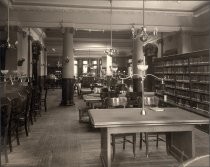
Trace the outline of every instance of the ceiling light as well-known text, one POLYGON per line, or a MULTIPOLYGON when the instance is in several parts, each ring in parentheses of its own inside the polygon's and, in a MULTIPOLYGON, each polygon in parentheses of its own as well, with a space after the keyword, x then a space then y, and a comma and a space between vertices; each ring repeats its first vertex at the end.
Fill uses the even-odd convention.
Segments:
POLYGON ((18 44, 17 40, 14 45, 10 43, 10 35, 9 32, 10 34, 9 29, 10 25, 9 24, 10 22, 9 17, 10 17, 9 13, 10 15, 9 10, 9 0, 7 0, 7 48, 11 48, 16 49, 16 45, 18 44))
POLYGON ((143 1, 143 27, 141 27, 140 32, 140 40, 144 42, 147 41, 148 37, 148 35, 146 31, 146 28, 144 24, 144 8, 145 10, 144 4, 144 0, 143 1))
POLYGON ((117 50, 113 48, 112 43, 112 0, 110 0, 110 6, 111 4, 110 11, 110 27, 111 41, 111 47, 110 48, 105 50, 104 52, 106 55, 113 56, 119 53, 118 52, 117 50))
MULTIPOLYGON (((132 25, 131 30, 133 40, 134 38, 135 40, 138 36, 142 42, 146 42, 148 40, 149 36, 149 33, 148 35, 145 24, 145 0, 143 0, 143 4, 142 13, 143 17, 142 15, 143 24, 141 28, 140 29, 139 33, 136 33, 134 25, 132 25)), ((158 34, 158 29, 159 28, 155 27, 153 33, 154 36, 157 36, 158 34)))
POLYGON ((10 12, 9 7, 10 9, 9 0, 7 0, 7 38, 6 45, 1 45, 1 47, 11 48, 9 49, 13 48, 11 49, 16 49, 16 47, 18 43, 18 41, 15 42, 15 44, 11 44, 10 41, 10 12))

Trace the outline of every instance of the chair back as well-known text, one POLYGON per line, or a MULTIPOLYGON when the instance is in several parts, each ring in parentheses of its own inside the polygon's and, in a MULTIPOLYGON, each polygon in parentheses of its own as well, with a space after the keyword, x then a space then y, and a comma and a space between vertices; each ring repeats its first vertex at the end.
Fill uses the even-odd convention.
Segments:
POLYGON ((12 115, 16 115, 21 113, 21 106, 22 104, 20 94, 19 96, 18 92, 13 92, 15 93, 8 93, 7 96, 8 99, 11 100, 11 109, 12 115))
POLYGON ((100 94, 102 92, 102 88, 100 87, 95 87, 94 86, 93 91, 95 94, 100 94))
POLYGON ((41 99, 42 99, 46 100, 47 98, 48 89, 46 88, 45 87, 42 91, 42 88, 40 92, 41 94, 41 99))
POLYGON ((159 104, 159 98, 156 96, 147 96, 149 97, 144 97, 144 105, 146 106, 157 107, 159 104))
POLYGON ((1 108, 0 112, 1 116, 1 136, 5 137, 6 134, 7 136, 8 131, 10 118, 11 110, 11 104, 9 99, 5 97, 2 97, 1 100, 1 108))
MULTIPOLYGON (((144 92, 144 105, 146 106, 155 107, 159 106, 159 99, 156 95, 155 97, 155 92, 144 92)), ((139 97, 139 103, 142 104, 141 100, 142 98, 143 97, 139 97)))
POLYGON ((141 97, 141 93, 135 92, 127 92, 126 95, 128 103, 128 107, 132 107, 130 106, 136 107, 140 107, 139 100, 140 95, 141 97))
POLYGON ((107 98, 107 103, 106 103, 108 108, 120 107, 124 107, 124 109, 127 105, 127 98, 125 97, 114 97, 112 98, 107 98))

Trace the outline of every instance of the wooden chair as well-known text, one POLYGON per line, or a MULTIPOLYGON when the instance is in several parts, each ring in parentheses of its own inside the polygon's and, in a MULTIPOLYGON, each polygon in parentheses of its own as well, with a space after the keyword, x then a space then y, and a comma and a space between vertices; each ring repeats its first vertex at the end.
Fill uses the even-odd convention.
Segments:
POLYGON ((11 93, 7 94, 7 98, 11 101, 11 113, 9 126, 8 135, 8 140, 10 148, 10 151, 12 151, 12 136, 14 133, 17 143, 17 145, 20 145, 19 136, 20 119, 22 115, 22 104, 21 99, 17 92, 15 93, 11 93))
POLYGON ((9 99, 5 97, 2 97, 1 100, 1 108, 0 112, 1 116, 1 141, 2 141, 1 145, 3 145, 2 149, 4 153, 5 158, 5 162, 8 163, 9 159, 8 161, 7 145, 8 141, 8 136, 10 121, 11 108, 11 104, 9 99))
POLYGON ((127 101, 127 107, 139 107, 139 102, 138 97, 142 95, 141 94, 137 92, 128 92, 126 93, 127 101))
POLYGON ((19 91, 18 93, 21 99, 22 105, 21 103, 21 107, 22 113, 20 119, 20 126, 24 126, 25 130, 26 136, 28 136, 29 132, 30 125, 29 122, 31 118, 30 119, 30 114, 31 98, 31 92, 29 88, 25 87, 25 88, 19 91))
MULTIPOLYGON (((113 149, 113 154, 112 159, 113 161, 115 157, 116 147, 115 145, 121 143, 123 143, 123 149, 125 149, 125 143, 127 142, 132 144, 133 145, 133 149, 134 159, 136 156, 135 150, 136 144, 136 133, 124 133, 122 134, 111 134, 112 142, 111 144, 113 149), (127 139, 127 137, 132 137, 132 140, 127 139), (120 142, 119 140, 120 138, 120 142)), ((119 97, 109 98, 109 96, 106 100, 107 108, 125 108, 127 104, 127 98, 125 97, 119 97)))
POLYGON ((47 110, 47 95, 48 91, 47 87, 45 88, 44 89, 44 94, 42 90, 41 91, 41 97, 40 101, 41 105, 40 103, 41 106, 44 105, 45 113, 47 110))
MULTIPOLYGON (((149 157, 149 142, 151 141, 155 141, 156 143, 156 148, 158 148, 159 142, 160 141, 166 141, 160 137, 160 133, 155 133, 155 132, 153 133, 144 133, 144 140, 143 137, 142 133, 140 133, 140 150, 142 147, 142 143, 143 141, 146 145, 146 157, 149 157), (154 138, 156 139, 151 139, 154 138)), ((159 98, 157 97, 153 94, 148 94, 150 95, 145 95, 144 97, 145 107, 158 107, 159 102, 159 98)))
POLYGON ((36 118, 38 114, 41 116, 41 92, 39 87, 33 87, 32 90, 32 94, 31 109, 31 113, 33 118, 32 123, 34 119, 35 122, 36 120, 36 118))

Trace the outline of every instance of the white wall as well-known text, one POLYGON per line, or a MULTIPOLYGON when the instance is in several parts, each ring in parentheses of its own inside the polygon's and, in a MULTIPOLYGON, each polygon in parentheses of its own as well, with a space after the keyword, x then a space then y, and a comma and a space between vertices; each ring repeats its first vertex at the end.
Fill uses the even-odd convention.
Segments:
POLYGON ((192 37, 192 51, 202 50, 204 49, 208 49, 210 48, 209 44, 210 46, 210 33, 208 32, 203 32, 201 33, 193 33, 191 39, 192 37))
MULTIPOLYGON (((44 34, 41 29, 34 29, 22 28, 12 27, 10 31, 10 40, 11 44, 15 44, 16 41, 18 41, 17 49, 7 49, 6 53, 5 68, 11 72, 15 70, 18 70, 20 73, 27 74, 28 71, 28 35, 31 35, 34 41, 35 40, 39 40, 43 45, 44 43, 45 34, 44 34), (22 66, 17 66, 17 60, 22 58, 25 58, 25 61, 24 61, 22 66)), ((44 67, 43 65, 38 67, 40 76, 44 76, 45 72, 44 67)), ((40 57, 40 64, 44 64, 45 64, 44 53, 44 51, 42 51, 40 57)), ((31 75, 31 69, 30 70, 30 77, 31 75)), ((31 56, 29 57, 32 57, 32 53, 31 51, 31 56)), ((30 61, 31 64, 32 60, 32 59, 30 61)), ((32 48, 29 49, 32 50, 32 48)), ((32 69, 32 66, 30 66, 31 67, 32 69)))

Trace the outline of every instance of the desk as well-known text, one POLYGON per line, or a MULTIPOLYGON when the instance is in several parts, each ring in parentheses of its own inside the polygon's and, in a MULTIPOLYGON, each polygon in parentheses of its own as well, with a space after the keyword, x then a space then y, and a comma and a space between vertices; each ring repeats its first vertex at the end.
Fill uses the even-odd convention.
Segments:
POLYGON ((146 107, 146 115, 144 116, 140 115, 140 108, 128 108, 122 109, 116 108, 118 109, 93 109, 89 110, 89 112, 91 123, 95 128, 101 128, 101 157, 103 166, 107 167, 111 167, 111 134, 128 133, 151 132, 166 132, 166 145, 168 153, 171 153, 174 157, 178 159, 182 158, 183 160, 191 158, 195 156, 194 135, 193 130, 196 124, 209 124, 209 119, 181 109, 177 108, 164 108, 164 111, 154 111, 146 107))
POLYGON ((97 96, 97 93, 95 97, 92 93, 92 95, 83 95, 83 98, 86 103, 90 104, 91 108, 94 108, 95 103, 98 103, 102 101, 100 96, 97 96))
POLYGON ((81 88, 81 93, 82 95, 87 94, 93 93, 91 92, 93 91, 89 88, 81 88))

